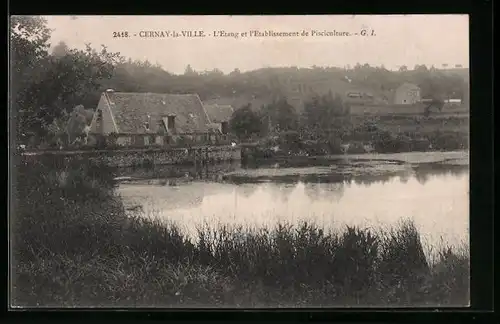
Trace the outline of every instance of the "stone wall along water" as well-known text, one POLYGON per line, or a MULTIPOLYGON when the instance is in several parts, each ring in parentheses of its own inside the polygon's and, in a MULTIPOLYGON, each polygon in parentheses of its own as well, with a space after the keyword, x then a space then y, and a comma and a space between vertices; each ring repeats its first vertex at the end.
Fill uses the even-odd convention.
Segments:
POLYGON ((237 146, 207 146, 203 147, 178 148, 160 149, 115 150, 85 151, 62 152, 60 151, 52 152, 29 153, 25 154, 25 160, 29 160, 36 159, 37 155, 46 157, 52 155, 71 159, 73 157, 83 157, 88 158, 89 162, 101 163, 113 167, 129 167, 134 166, 178 164, 201 164, 238 161, 241 160, 241 149, 237 146))

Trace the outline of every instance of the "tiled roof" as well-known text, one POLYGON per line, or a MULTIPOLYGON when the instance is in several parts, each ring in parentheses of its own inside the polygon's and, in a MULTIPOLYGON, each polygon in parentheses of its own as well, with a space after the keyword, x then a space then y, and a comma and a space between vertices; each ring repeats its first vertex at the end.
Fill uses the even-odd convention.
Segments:
POLYGON ((175 128, 177 133, 200 133, 208 131, 209 119, 197 94, 168 94, 144 93, 104 92, 104 97, 110 104, 114 119, 118 127, 119 133, 146 133, 145 123, 149 121, 149 128, 150 132, 157 132, 163 123, 163 118, 173 115, 175 116, 175 128))
POLYGON ((229 121, 234 111, 233 106, 229 105, 209 104, 211 105, 204 105, 204 107, 212 123, 218 123, 222 122, 229 121))
POLYGON ((398 89, 398 90, 400 89, 417 88, 419 87, 415 84, 409 83, 410 82, 405 82, 399 86, 398 89))

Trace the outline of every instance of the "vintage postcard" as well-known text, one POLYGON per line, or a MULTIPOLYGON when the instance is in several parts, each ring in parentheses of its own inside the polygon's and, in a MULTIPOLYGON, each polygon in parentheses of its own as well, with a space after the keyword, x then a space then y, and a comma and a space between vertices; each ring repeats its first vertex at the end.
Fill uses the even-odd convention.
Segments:
POLYGON ((10 20, 10 62, 12 190, 10 205, 11 243, 11 307, 157 307, 161 308, 392 307, 469 306, 469 29, 467 15, 305 15, 295 16, 11 16, 10 20), (442 35, 443 25, 452 32, 442 35))

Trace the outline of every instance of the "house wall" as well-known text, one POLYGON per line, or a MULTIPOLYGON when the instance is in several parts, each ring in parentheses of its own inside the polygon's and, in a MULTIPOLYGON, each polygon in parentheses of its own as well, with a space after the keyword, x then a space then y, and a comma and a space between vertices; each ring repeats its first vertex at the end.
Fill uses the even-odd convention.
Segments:
POLYGON ((157 135, 156 137, 155 135, 155 144, 161 146, 165 145, 164 144, 164 139, 165 137, 161 135, 157 135))
POLYGON ((229 132, 229 121, 225 121, 221 122, 221 129, 220 129, 222 134, 228 134, 229 132))
POLYGON ((394 104, 404 104, 409 105, 417 103, 421 99, 419 87, 415 86, 402 86, 395 91, 394 98, 394 104))
MULTIPOLYGON (((98 105, 94 114, 98 114, 98 110, 102 111, 102 134, 108 135, 109 134, 115 132, 115 129, 110 110, 105 99, 103 94, 100 99, 98 105)), ((97 118, 93 118, 90 130, 91 133, 101 133, 97 124, 98 123, 97 118)))
POLYGON ((230 136, 226 134, 191 134, 169 135, 161 133, 163 134, 117 134, 116 144, 120 146, 147 147, 165 147, 189 145, 227 145, 230 141, 230 136))
POLYGON ((117 145, 124 146, 131 145, 132 143, 132 137, 130 136, 121 136, 117 138, 117 145))

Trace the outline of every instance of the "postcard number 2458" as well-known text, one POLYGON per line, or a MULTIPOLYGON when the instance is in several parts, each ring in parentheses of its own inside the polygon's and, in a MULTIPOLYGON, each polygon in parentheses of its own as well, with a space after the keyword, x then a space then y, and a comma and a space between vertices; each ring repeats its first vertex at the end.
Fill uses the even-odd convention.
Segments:
POLYGON ((125 38, 129 37, 129 35, 127 31, 121 31, 119 32, 113 32, 113 38, 116 38, 121 37, 125 38))

